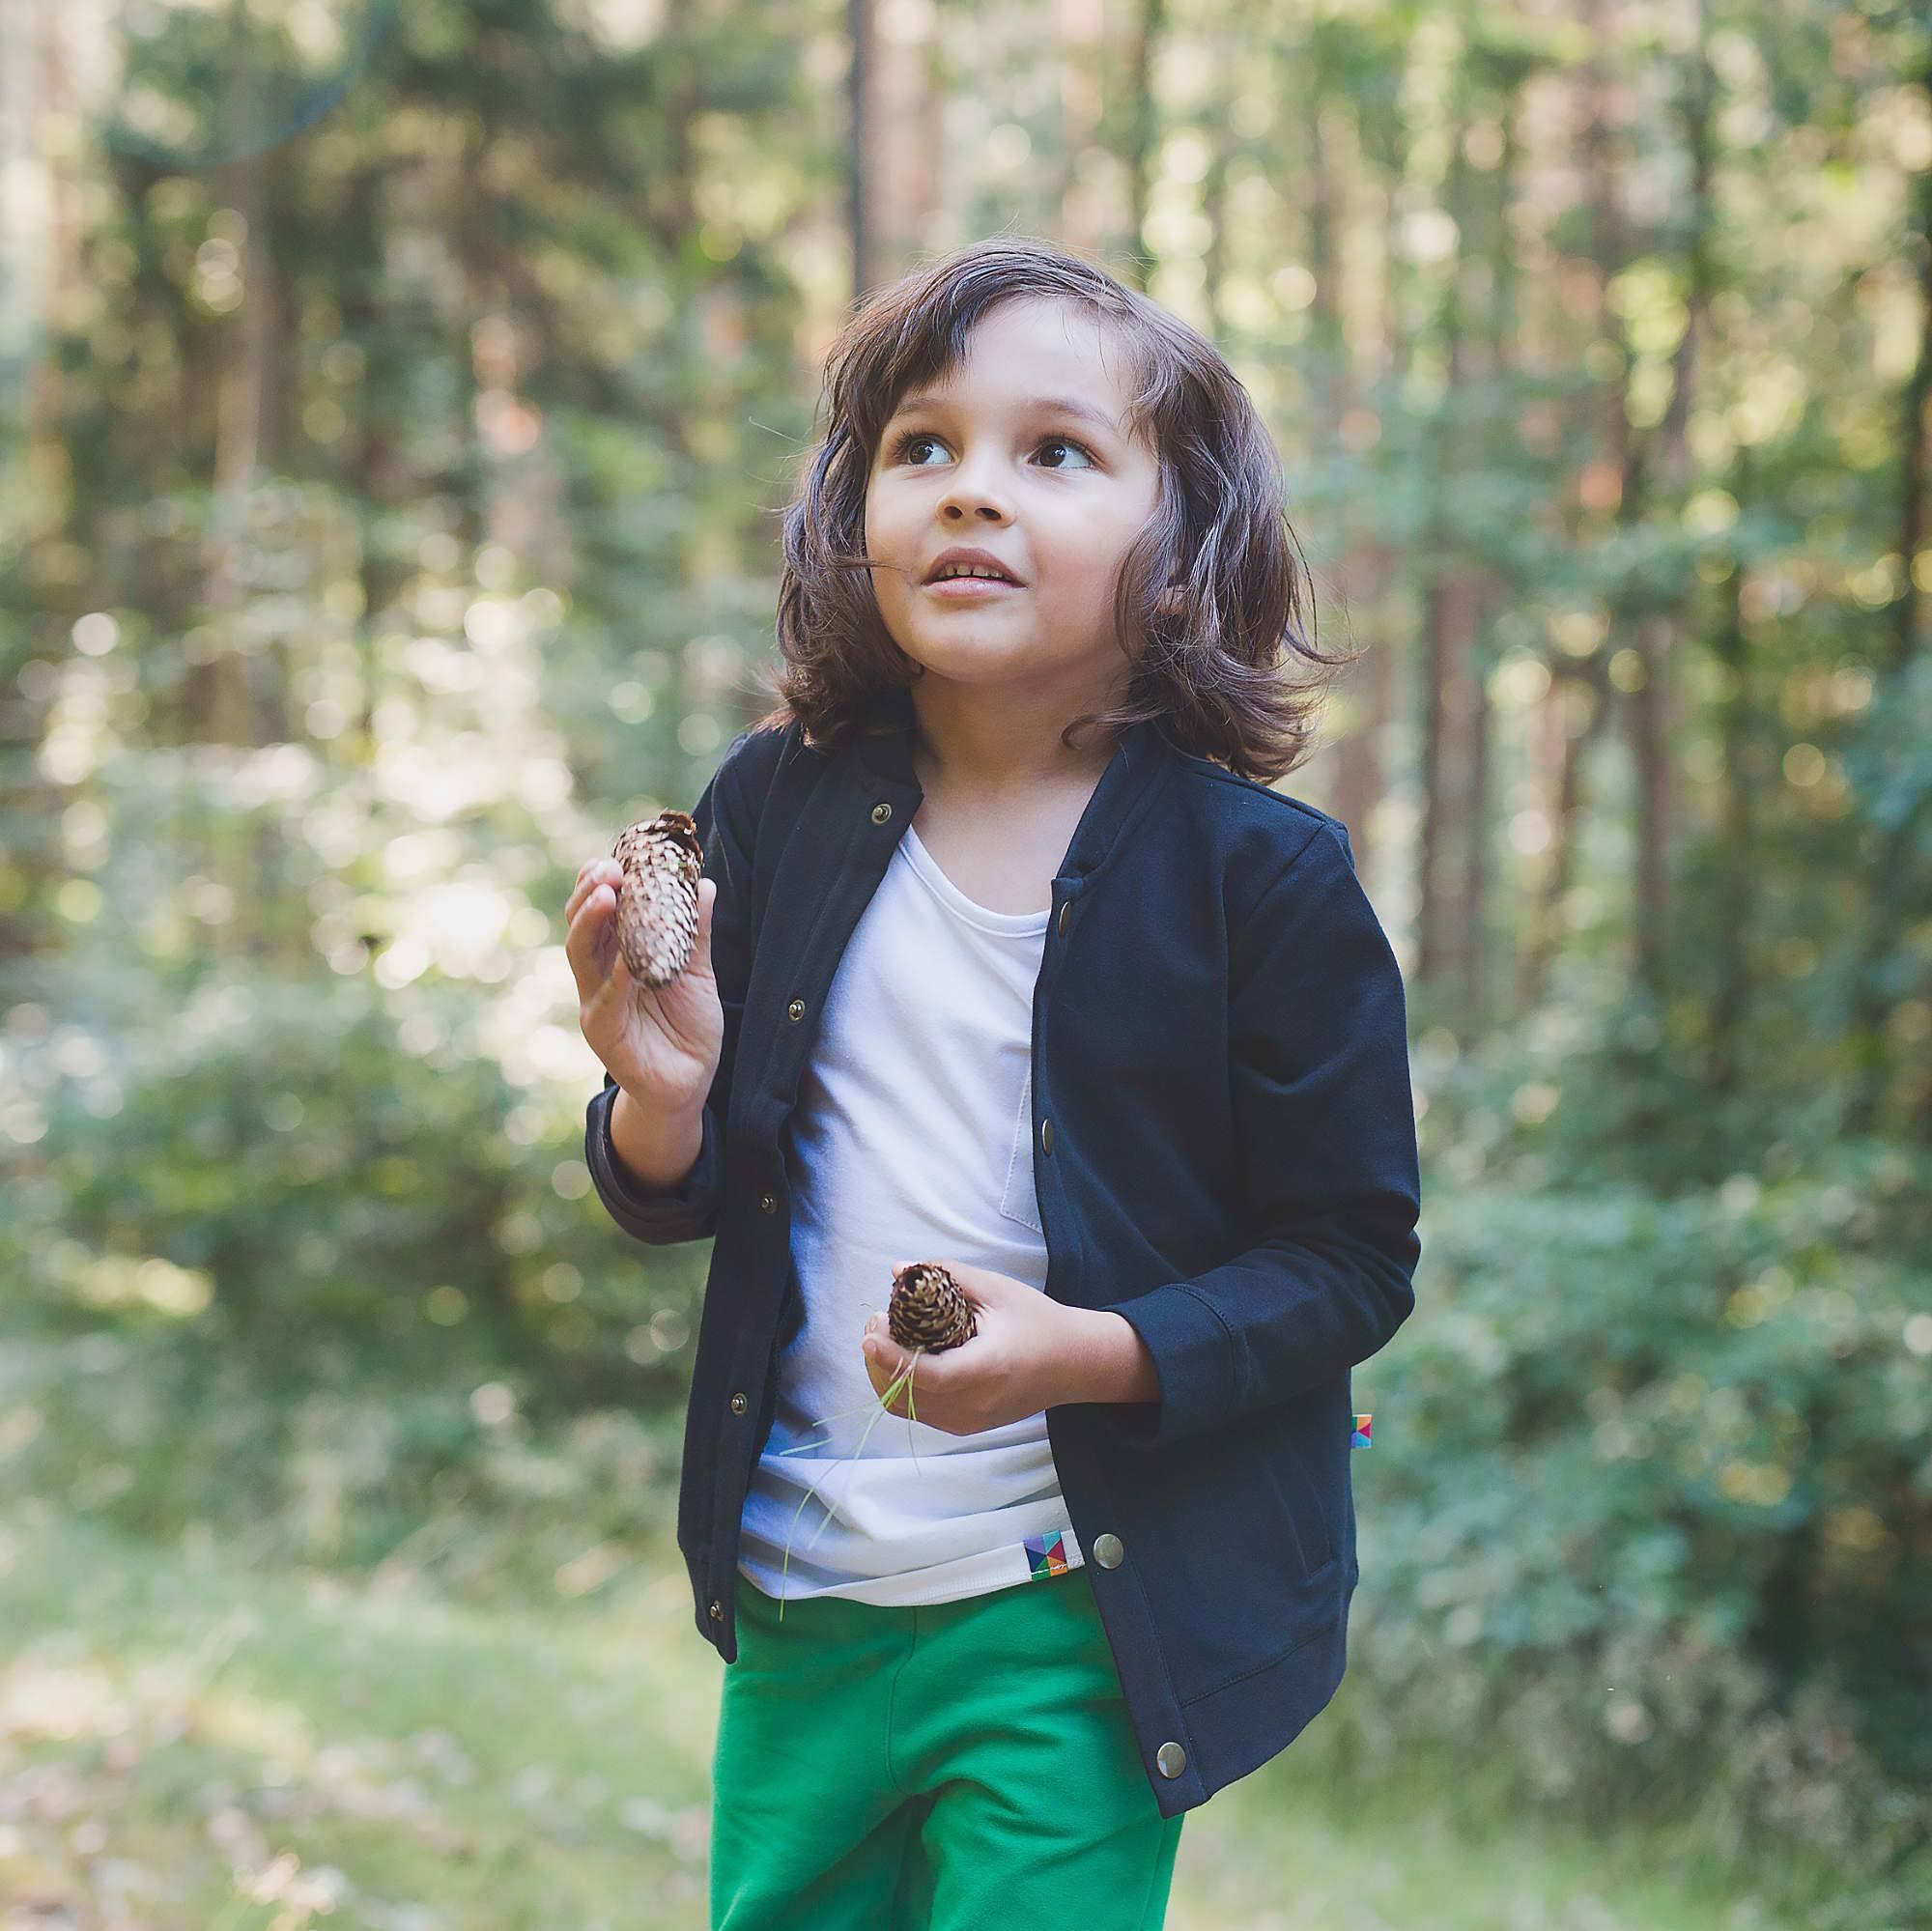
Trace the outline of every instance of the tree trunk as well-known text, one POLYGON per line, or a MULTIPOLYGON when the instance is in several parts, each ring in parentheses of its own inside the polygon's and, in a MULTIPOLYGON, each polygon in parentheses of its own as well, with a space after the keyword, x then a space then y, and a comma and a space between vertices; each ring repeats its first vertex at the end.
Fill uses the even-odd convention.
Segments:
POLYGON ((848 119, 848 215, 854 298, 859 301, 871 292, 879 278, 871 210, 871 174, 872 120, 870 102, 870 79, 874 62, 874 25, 871 0, 848 0, 847 23, 850 51, 847 80, 848 119))
MULTIPOLYGON (((1912 915, 1914 857, 1921 820, 1932 807, 1932 786, 1920 778, 1915 797, 1882 830, 1855 971, 1851 1039, 1855 1071, 1848 1120, 1858 1131, 1871 1131, 1878 1121, 1889 1068, 1884 1036, 1889 1012, 1908 988, 1887 985, 1885 969, 1912 915)), ((1873 716, 1894 692, 1903 693, 1921 645, 1922 596, 1913 566, 1926 545, 1926 409, 1932 398, 1932 170, 1918 176, 1912 200, 1920 289, 1919 335, 1914 367, 1900 404, 1900 541, 1905 582, 1890 611, 1890 663, 1882 667, 1873 716)), ((1917 76, 1920 93, 1932 97, 1932 60, 1917 76)), ((1922 1135, 1932 1140, 1932 1102, 1928 1102, 1919 1122, 1922 1135)))
POLYGON ((1155 51, 1165 25, 1166 0, 1141 0, 1141 13, 1130 45, 1126 86, 1131 127, 1125 156, 1129 192, 1129 242, 1122 268, 1123 279, 1142 292, 1148 286, 1150 260, 1146 233, 1151 161, 1155 139, 1156 114, 1151 83, 1155 51))
POLYGON ((889 280, 918 239, 925 233, 934 207, 945 102, 936 96, 931 69, 932 48, 921 12, 890 12, 872 27, 870 93, 866 117, 870 154, 863 173, 870 193, 867 229, 872 239, 874 277, 889 280))
MULTIPOLYGON (((1715 1093, 1735 1093, 1742 1079, 1742 1023, 1751 994, 1751 940, 1755 925, 1757 866, 1753 747, 1753 689, 1742 597, 1745 575, 1743 558, 1735 558, 1723 591, 1722 618, 1713 636, 1713 648, 1725 672, 1721 718, 1722 762, 1720 837, 1716 856, 1716 922, 1714 933, 1714 986, 1707 1036, 1706 1083, 1715 1093)), ((1750 496, 1749 445, 1739 445, 1733 490, 1742 511, 1750 496)))
POLYGON ((1104 0, 1058 0, 1057 21, 1060 40, 1060 97, 1063 131, 1057 188, 1053 198, 1060 211, 1060 234, 1075 252, 1097 253, 1104 239, 1104 227, 1094 196, 1078 179, 1083 158, 1098 137, 1102 102, 1099 74, 1104 0))

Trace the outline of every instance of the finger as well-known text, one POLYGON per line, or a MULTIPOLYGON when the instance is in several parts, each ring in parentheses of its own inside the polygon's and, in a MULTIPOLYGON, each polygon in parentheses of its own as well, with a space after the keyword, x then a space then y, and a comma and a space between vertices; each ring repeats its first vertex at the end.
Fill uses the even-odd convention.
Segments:
POLYGON ((711 971, 711 937, 713 915, 717 893, 716 881, 700 875, 697 886, 698 917, 691 963, 704 973, 711 971))
POLYGON ((886 1354, 879 1364, 889 1386, 895 1379, 900 1382, 900 1400, 911 1389, 916 1400, 930 1395, 937 1396, 945 1388, 947 1373, 944 1354, 923 1350, 912 1353, 888 1343, 886 1354))
POLYGON ((909 1377, 902 1368, 884 1376, 878 1386, 879 1395, 888 1412, 902 1415, 909 1414, 909 1396, 915 1377, 909 1377))
POLYGON ((613 892, 622 875, 614 860, 599 859, 590 861, 581 868, 566 906, 566 920, 573 919, 580 908, 601 887, 610 887, 613 892))
POLYGON ((588 1002, 608 988, 627 997, 630 977, 619 946, 613 942, 612 922, 615 900, 611 887, 599 885, 588 894, 573 919, 565 942, 566 955, 578 983, 581 1000, 588 1002))
POLYGON ((902 1387, 895 1393, 892 1393, 897 1375, 887 1370, 877 1360, 867 1359, 867 1367, 875 1396, 890 1413, 895 1411, 903 1396, 902 1387))
MULTIPOLYGON (((884 1334, 867 1335, 864 1345, 867 1369, 877 1392, 883 1396, 892 1384, 906 1376, 914 1358, 884 1334)), ((930 1363, 922 1355, 917 1375, 922 1381, 926 1380, 930 1363)), ((904 1389, 902 1385, 895 1401, 903 1399, 904 1389)))
POLYGON ((574 900, 569 910, 564 947, 566 957, 576 982, 581 1001, 587 1001, 593 989, 595 975, 586 960, 590 940, 590 928, 594 922, 583 917, 581 904, 574 900))
POLYGON ((582 965, 594 978, 601 978, 601 973, 596 971, 593 954, 614 904, 614 900, 608 888, 599 887, 586 891, 570 913, 565 944, 566 952, 574 966, 582 965))

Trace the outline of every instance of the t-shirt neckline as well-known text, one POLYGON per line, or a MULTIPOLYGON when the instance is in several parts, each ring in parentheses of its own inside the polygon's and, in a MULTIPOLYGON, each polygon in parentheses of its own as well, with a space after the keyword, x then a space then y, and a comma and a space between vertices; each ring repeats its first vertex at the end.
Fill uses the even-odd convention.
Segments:
POLYGON ((1010 914, 994 911, 968 897, 947 877, 911 824, 907 824, 900 847, 918 875, 948 908, 965 922, 994 933, 1010 936, 1033 936, 1044 933, 1051 918, 1051 907, 1037 912, 1010 914))

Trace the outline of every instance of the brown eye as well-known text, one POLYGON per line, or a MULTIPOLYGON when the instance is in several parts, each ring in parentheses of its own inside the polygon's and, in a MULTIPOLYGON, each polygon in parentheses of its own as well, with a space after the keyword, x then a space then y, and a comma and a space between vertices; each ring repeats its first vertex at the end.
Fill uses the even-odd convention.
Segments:
POLYGON ((1093 467, 1091 452, 1080 443, 1070 439, 1057 437, 1049 439, 1039 446, 1044 449, 1053 448, 1078 451, 1087 461, 1086 467, 1093 467))

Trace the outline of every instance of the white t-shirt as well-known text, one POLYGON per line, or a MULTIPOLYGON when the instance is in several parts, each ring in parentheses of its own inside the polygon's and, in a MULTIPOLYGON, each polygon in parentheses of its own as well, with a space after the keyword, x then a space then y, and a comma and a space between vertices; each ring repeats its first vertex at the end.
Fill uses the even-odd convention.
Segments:
POLYGON ((882 1604, 934 1604, 987 1592, 1081 1565, 1041 1413, 965 1436, 883 1410, 861 1351, 866 1319, 888 1302, 894 1262, 946 1258, 1002 1272, 1043 1290, 1047 1260, 1035 1190, 1031 1107, 1032 1002, 1050 913, 1002 914, 979 906, 951 884, 909 825, 836 971, 789 1129, 792 1252, 804 1303, 803 1323, 779 1357, 773 1426, 744 1503, 738 1570, 771 1597, 841 1596, 882 1604))

